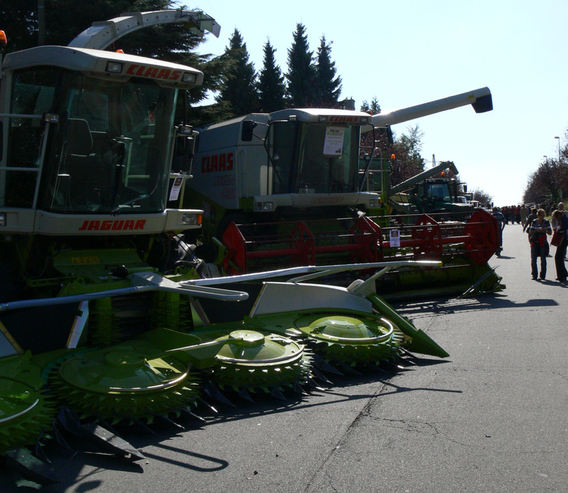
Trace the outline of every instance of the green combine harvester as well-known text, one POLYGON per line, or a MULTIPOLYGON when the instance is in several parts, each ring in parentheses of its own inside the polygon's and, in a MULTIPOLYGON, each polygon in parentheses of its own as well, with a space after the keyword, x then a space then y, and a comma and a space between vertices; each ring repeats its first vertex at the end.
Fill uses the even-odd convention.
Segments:
POLYGON ((198 254, 220 272, 230 275, 303 265, 317 265, 394 260, 440 260, 444 265, 413 273, 395 271, 377 280, 377 290, 390 296, 396 294, 405 298, 429 294, 461 294, 473 288, 474 292, 494 292, 502 289, 501 279, 487 263, 499 246, 496 220, 490 214, 463 204, 452 204, 452 217, 448 216, 449 204, 430 209, 400 207, 393 212, 394 194, 410 188, 438 170, 428 170, 402 184, 391 187, 388 160, 383 157, 386 137, 393 138, 389 126, 471 104, 476 113, 492 111, 492 97, 489 88, 483 88, 373 116, 361 111, 327 108, 289 108, 269 113, 253 113, 200 128, 191 180, 187 181, 184 205, 204 210, 203 230, 187 232, 193 243, 204 245, 198 254), (401 239, 398 244, 391 240, 394 236, 401 239))
POLYGON ((194 412, 203 402, 231 402, 231 394, 251 399, 256 393, 281 398, 290 392, 299 395, 332 372, 337 374, 399 362, 409 351, 442 357, 447 353, 375 294, 375 279, 391 270, 433 266, 439 262, 406 260, 320 267, 308 266, 221 278, 202 278, 203 264, 181 233, 201 227, 202 210, 179 208, 190 169, 195 133, 188 124, 173 125, 176 106, 182 103, 179 92, 200 85, 204 75, 191 67, 103 50, 122 35, 149 25, 182 22, 198 33, 219 33, 219 25, 203 12, 182 10, 130 14, 90 27, 67 46, 42 46, 8 54, 2 59, 0 103, 0 458, 42 482, 52 480, 44 464, 30 452, 37 442, 67 434, 94 441, 105 450, 136 461, 144 455, 108 430, 115 424, 146 424, 194 412), (377 271, 366 280, 356 280, 346 287, 310 283, 321 276, 361 270, 377 271))

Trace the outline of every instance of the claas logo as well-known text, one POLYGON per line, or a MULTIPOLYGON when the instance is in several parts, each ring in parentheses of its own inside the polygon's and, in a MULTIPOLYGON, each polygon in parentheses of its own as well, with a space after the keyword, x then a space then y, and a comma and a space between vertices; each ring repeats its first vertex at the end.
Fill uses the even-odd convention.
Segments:
POLYGON ((127 74, 142 77, 156 79, 175 81, 181 79, 182 72, 178 70, 173 70, 142 65, 136 64, 130 64, 126 72, 127 74))
POLYGON ((216 154, 208 156, 203 156, 201 160, 201 173, 217 172, 222 171, 229 171, 233 169, 234 160, 233 157, 233 152, 216 154))

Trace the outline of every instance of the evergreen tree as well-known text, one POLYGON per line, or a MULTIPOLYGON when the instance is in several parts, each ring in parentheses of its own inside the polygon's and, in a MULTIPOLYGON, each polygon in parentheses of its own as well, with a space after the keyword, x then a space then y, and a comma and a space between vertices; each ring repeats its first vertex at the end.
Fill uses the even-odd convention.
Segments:
MULTIPOLYGON (((86 2, 79 2, 72 0, 44 0, 45 8, 45 44, 66 45, 71 41, 81 32, 86 29, 95 21, 104 21, 119 16, 122 12, 143 10, 135 5, 139 2, 128 0, 90 0, 86 2)), ((161 9, 170 2, 159 0, 152 2, 156 9, 161 9)), ((129 52, 123 43, 126 38, 121 38, 118 43, 125 52, 129 52)))
POLYGON ((370 111, 373 115, 377 114, 381 112, 381 108, 379 103, 376 97, 374 97, 371 101, 370 105, 365 99, 360 107, 360 111, 366 112, 370 111))
POLYGON ((288 51, 288 71, 285 75, 288 82, 287 89, 290 106, 299 107, 306 107, 313 106, 315 96, 315 92, 314 88, 316 76, 316 69, 312 62, 313 54, 309 50, 307 36, 305 32, 305 26, 298 22, 296 30, 293 35, 293 42, 291 47, 288 51))
MULTIPOLYGON (((45 21, 45 44, 66 45, 77 35, 88 27, 95 21, 102 21, 119 16, 122 12, 152 10, 157 10, 176 7, 174 0, 90 0, 86 2, 78 2, 74 0, 1 0, 0 5, 0 17, 2 24, 1 28, 7 32, 9 43, 8 47, 9 51, 14 51, 28 48, 38 45, 39 39, 39 17, 40 5, 43 6, 45 21)), ((144 45, 151 46, 160 44, 144 30, 146 39, 142 41, 144 45)), ((138 41, 135 46, 141 46, 138 41)))
POLYGON ((322 36, 318 50, 316 69, 315 98, 315 106, 329 108, 337 107, 339 97, 341 90, 341 77, 336 75, 335 63, 331 59, 331 46, 326 43, 325 36, 322 36))
POLYGON ((373 97, 372 101, 371 102, 370 109, 372 112, 372 114, 378 114, 381 112, 381 108, 379 103, 376 97, 373 97))
POLYGON ((260 98, 260 107, 263 112, 270 112, 284 108, 285 87, 284 80, 280 69, 276 64, 274 55, 275 50, 268 40, 264 46, 264 53, 263 68, 260 73, 258 87, 260 98))
POLYGON ((226 68, 225 72, 222 76, 220 94, 216 99, 218 103, 225 107, 227 117, 242 115, 259 110, 259 96, 257 90, 256 75, 253 63, 249 61, 249 57, 246 46, 238 30, 236 28, 231 38, 223 56, 226 63, 226 68))

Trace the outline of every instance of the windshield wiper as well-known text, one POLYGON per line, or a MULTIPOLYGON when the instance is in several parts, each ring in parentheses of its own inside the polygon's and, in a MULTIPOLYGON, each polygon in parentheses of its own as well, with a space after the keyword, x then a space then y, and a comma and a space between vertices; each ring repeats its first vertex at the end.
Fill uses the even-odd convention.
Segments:
POLYGON ((151 196, 149 195, 151 194, 143 193, 145 194, 141 194, 126 202, 118 205, 110 212, 113 213, 113 214, 120 211, 122 208, 126 208, 131 206, 137 202, 145 199, 151 196))

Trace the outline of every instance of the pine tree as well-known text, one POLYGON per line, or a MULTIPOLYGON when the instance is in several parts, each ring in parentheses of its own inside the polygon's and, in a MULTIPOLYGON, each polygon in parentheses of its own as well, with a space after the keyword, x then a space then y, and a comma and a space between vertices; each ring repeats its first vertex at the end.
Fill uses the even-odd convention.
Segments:
POLYGON ((232 117, 246 114, 251 112, 258 111, 259 107, 259 98, 256 86, 256 75, 253 63, 249 61, 249 56, 246 46, 241 35, 236 28, 223 55, 226 63, 226 68, 225 72, 222 76, 220 95, 216 98, 217 102, 225 106, 227 112, 226 117, 232 117))
POLYGON ((330 108, 337 107, 339 97, 341 90, 341 77, 336 75, 335 63, 331 59, 331 46, 326 43, 325 36, 322 36, 318 50, 316 69, 316 82, 315 86, 316 94, 314 102, 316 106, 321 107, 330 108))
POLYGON ((372 98, 370 105, 367 100, 364 100, 360 108, 360 111, 368 112, 369 110, 373 115, 381 112, 381 108, 379 103, 376 97, 372 98))
POLYGON ((372 112, 372 114, 377 114, 381 112, 381 108, 379 103, 376 97, 373 97, 372 101, 371 102, 370 109, 372 112))
MULTIPOLYGON (((106 20, 118 16, 121 12, 139 10, 135 5, 136 1, 124 0, 89 0, 89 2, 78 2, 74 0, 43 0, 43 4, 45 16, 45 44, 66 45, 79 33, 90 26, 93 21, 106 20)), ((39 39, 38 33, 39 23, 38 9, 40 2, 33 0, 1 0, 0 8, 1 29, 6 31, 8 39, 8 51, 14 51, 28 48, 38 45, 39 39)), ((158 0, 159 4, 158 8, 163 8, 164 1, 158 0)))
POLYGON ((280 69, 276 64, 274 54, 276 50, 272 46, 268 40, 264 46, 264 55, 263 68, 260 73, 258 86, 260 98, 260 107, 263 112, 270 112, 284 108, 285 87, 284 80, 280 69))
POLYGON ((290 106, 299 107, 306 107, 313 106, 315 92, 314 88, 316 75, 316 69, 312 62, 313 54, 309 50, 307 36, 305 32, 305 26, 298 22, 296 30, 293 35, 293 42, 291 47, 288 51, 288 71, 285 75, 288 82, 287 89, 290 106))

